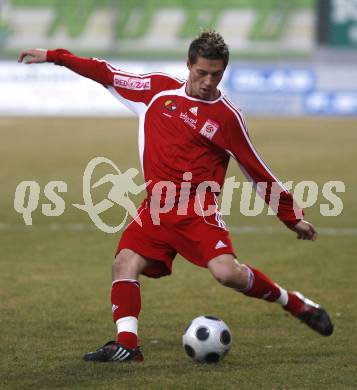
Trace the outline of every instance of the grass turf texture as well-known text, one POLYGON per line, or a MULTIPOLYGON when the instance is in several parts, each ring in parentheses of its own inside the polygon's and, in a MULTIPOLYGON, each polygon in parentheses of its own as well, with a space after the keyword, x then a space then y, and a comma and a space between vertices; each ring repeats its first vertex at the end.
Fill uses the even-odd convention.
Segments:
MULTIPOLYGON (((195 267, 178 256, 175 261, 173 276, 157 280, 142 278, 143 307, 140 322, 140 340, 146 360, 141 365, 93 364, 81 361, 81 355, 99 346, 114 336, 109 297, 112 256, 118 237, 89 228, 89 218, 85 213, 72 207, 70 203, 82 203, 82 172, 89 160, 96 156, 105 156, 116 162, 122 171, 132 166, 139 168, 136 141, 136 121, 132 119, 1 119, 0 224, 0 312, 0 387, 6 389, 49 388, 124 389, 131 388, 154 389, 254 389, 258 388, 281 389, 354 388, 356 384, 356 263, 355 236, 321 236, 315 243, 299 241, 273 217, 264 215, 252 218, 239 215, 239 196, 235 195, 232 215, 225 218, 227 223, 234 226, 248 225, 257 227, 272 226, 277 229, 274 234, 233 234, 232 238, 239 258, 261 269, 281 284, 291 289, 297 289, 324 305, 332 315, 335 325, 335 334, 329 338, 319 336, 282 311, 278 306, 242 296, 218 285, 206 270, 195 267), (202 314, 219 316, 229 325, 233 334, 233 347, 226 359, 217 366, 193 364, 185 354, 181 345, 182 331, 192 318, 202 314), (25 227, 21 216, 14 211, 13 201, 16 185, 23 180, 37 180, 42 188, 50 180, 65 180, 68 184, 68 192, 62 195, 66 202, 66 211, 61 217, 44 217, 39 210, 33 213, 33 227, 25 227), (77 223, 88 224, 88 229, 73 232, 70 227, 77 223)), ((343 215, 333 218, 321 217, 318 206, 307 209, 307 216, 317 227, 356 228, 356 212, 355 147, 357 139, 356 120, 315 119, 250 119, 250 134, 257 148, 273 170, 283 180, 314 180, 321 184, 328 180, 343 180, 346 184, 343 215)), ((107 217, 113 223, 120 218, 120 209, 114 207, 107 217)), ((234 161, 228 173, 244 180, 234 161)), ((109 185, 97 196, 99 200, 108 193, 109 185)), ((42 194, 39 202, 49 203, 42 194)))

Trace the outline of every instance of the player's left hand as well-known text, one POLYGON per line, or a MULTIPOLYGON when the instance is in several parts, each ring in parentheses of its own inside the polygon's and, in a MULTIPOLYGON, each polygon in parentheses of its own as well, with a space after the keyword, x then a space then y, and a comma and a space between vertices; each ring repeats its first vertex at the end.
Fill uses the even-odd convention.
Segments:
POLYGON ((289 228, 292 230, 296 232, 297 234, 297 239, 308 240, 315 241, 317 238, 317 232, 312 224, 304 220, 300 220, 295 226, 289 228))

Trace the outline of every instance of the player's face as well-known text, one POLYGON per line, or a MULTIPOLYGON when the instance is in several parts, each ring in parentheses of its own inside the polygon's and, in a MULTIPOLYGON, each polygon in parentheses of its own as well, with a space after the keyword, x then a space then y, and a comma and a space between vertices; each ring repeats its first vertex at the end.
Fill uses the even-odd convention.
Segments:
POLYGON ((202 57, 198 57, 196 63, 192 64, 188 61, 187 65, 189 70, 189 75, 187 85, 187 93, 191 96, 197 97, 204 100, 215 100, 219 95, 217 87, 223 76, 225 68, 224 63, 222 59, 209 59, 202 57))

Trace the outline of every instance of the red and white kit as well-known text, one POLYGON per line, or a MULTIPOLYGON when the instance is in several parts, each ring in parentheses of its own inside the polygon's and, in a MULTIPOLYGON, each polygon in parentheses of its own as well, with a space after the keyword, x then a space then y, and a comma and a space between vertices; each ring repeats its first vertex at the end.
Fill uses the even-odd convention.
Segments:
MULTIPOLYGON (((117 249, 129 248, 145 257, 158 260, 157 266, 146 271, 147 276, 158 277, 170 273, 174 257, 178 252, 196 265, 207 266, 208 260, 225 253, 233 253, 232 243, 217 206, 216 212, 207 217, 195 214, 193 206, 197 187, 203 182, 212 181, 218 183, 222 188, 230 156, 235 159, 248 179, 254 183, 268 183, 264 201, 269 202, 272 187, 281 193, 277 215, 285 224, 295 225, 301 217, 295 213, 302 211, 295 205, 291 195, 281 184, 261 159, 251 143, 242 113, 222 94, 214 101, 202 100, 186 95, 186 82, 163 73, 152 73, 139 75, 117 70, 103 60, 80 58, 63 49, 48 50, 47 60, 66 67, 105 86, 118 100, 139 116, 139 153, 145 181, 150 183, 147 188, 148 196, 138 210, 142 226, 133 221, 123 233, 117 249), (170 181, 176 186, 174 207, 168 212, 160 215, 160 225, 154 225, 149 209, 154 185, 164 181, 170 181), (187 176, 191 184, 187 215, 179 215, 178 204, 180 188, 185 181, 184 176, 188 171, 191 175, 187 176)), ((216 189, 212 188, 201 206, 216 205, 216 189)))

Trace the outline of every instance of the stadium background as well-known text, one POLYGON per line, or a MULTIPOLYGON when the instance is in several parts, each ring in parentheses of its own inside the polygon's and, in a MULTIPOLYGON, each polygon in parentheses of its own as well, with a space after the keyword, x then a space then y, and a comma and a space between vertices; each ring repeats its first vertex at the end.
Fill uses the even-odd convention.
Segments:
MULTIPOLYGON (((354 388, 356 359, 356 200, 355 153, 357 122, 357 2, 353 0, 235 0, 210 1, 162 0, 131 1, 101 0, 0 0, 0 205, 1 351, 0 384, 5 388, 96 388, 197 389, 209 386, 213 388, 354 388), (321 187, 328 180, 343 180, 347 191, 340 195, 344 204, 344 212, 336 217, 321 217, 318 206, 326 201, 320 193, 316 204, 306 210, 307 218, 317 226, 321 235, 316 243, 299 242, 272 216, 245 217, 239 214, 240 192, 234 194, 233 214, 226 217, 239 258, 264 270, 281 284, 300 290, 325 305, 331 313, 336 326, 335 335, 329 339, 319 338, 284 314, 277 307, 246 299, 217 286, 208 274, 177 258, 174 276, 158 281, 142 279, 143 309, 141 320, 141 338, 146 360, 140 367, 88 366, 79 360, 81 354, 105 341, 113 332, 109 306, 110 267, 117 238, 94 229, 86 214, 72 207, 71 203, 81 203, 83 170, 91 157, 102 156, 110 158, 124 171, 131 166, 138 169, 136 119, 101 87, 52 64, 29 66, 15 63, 18 52, 25 47, 64 47, 80 55, 102 57, 119 67, 134 72, 164 71, 182 77, 187 75, 185 64, 187 45, 202 27, 213 27, 222 33, 231 48, 232 59, 222 85, 224 92, 246 112, 251 136, 259 152, 282 181, 314 180, 321 187), (233 350, 222 364, 212 367, 194 365, 185 357, 180 344, 181 331, 192 318, 204 313, 222 317, 231 327, 234 339, 233 350), (33 214, 33 226, 26 226, 13 205, 16 186, 23 180, 36 180, 41 188, 39 206, 33 214), (57 217, 44 217, 40 205, 50 202, 42 192, 49 180, 64 180, 69 190, 62 194, 66 205, 64 214, 57 217)), ((103 218, 114 225, 122 216, 114 206, 103 218)), ((103 200, 110 186, 95 192, 95 200, 103 200)), ((232 162, 228 175, 244 180, 232 162)))

